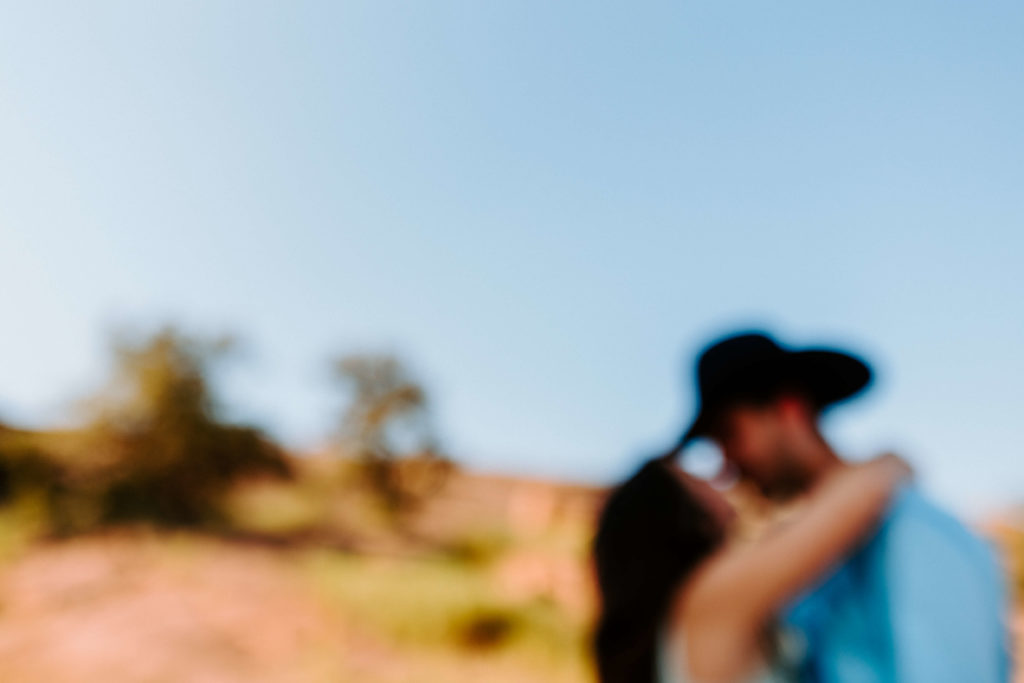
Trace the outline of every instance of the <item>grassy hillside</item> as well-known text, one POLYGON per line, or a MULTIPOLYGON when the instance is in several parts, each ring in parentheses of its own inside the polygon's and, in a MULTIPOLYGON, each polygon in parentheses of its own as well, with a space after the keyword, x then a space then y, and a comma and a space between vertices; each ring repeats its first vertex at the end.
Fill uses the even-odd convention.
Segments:
MULTIPOLYGON (((26 499, 0 508, 0 533, 5 551, 0 570, 0 680, 33 683, 57 681, 234 682, 421 681, 425 682, 516 681, 575 683, 593 680, 586 645, 595 602, 587 562, 587 543, 603 492, 586 487, 456 471, 416 510, 398 521, 384 513, 369 495, 352 463, 307 457, 292 464, 297 476, 288 480, 253 479, 233 488, 224 503, 229 526, 205 533, 127 525, 61 540, 40 537, 39 506, 26 499)), ((1011 548, 1024 538, 1010 522, 988 527, 1011 548)))
POLYGON ((255 480, 237 488, 225 503, 243 523, 218 534, 124 527, 58 541, 33 537, 41 511, 24 500, 4 507, 0 519, 7 550, 0 574, 0 680, 37 681, 377 681, 584 681, 590 678, 585 641, 593 603, 585 561, 587 533, 600 493, 586 488, 458 472, 410 518, 397 524, 379 511, 348 464, 310 458, 297 465, 302 474, 289 482, 255 480))

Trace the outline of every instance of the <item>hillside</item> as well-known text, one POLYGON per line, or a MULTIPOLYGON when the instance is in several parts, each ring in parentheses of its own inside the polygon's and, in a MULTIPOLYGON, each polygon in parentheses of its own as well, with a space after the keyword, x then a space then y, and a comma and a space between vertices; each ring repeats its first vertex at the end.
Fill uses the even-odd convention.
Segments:
MULTIPOLYGON (((331 539, 345 538, 348 543, 280 542, 271 537, 219 538, 206 535, 130 529, 31 545, 12 551, 0 572, 0 679, 24 682, 147 681, 367 681, 580 681, 589 678, 585 639, 593 604, 585 562, 586 531, 601 492, 583 487, 459 472, 415 515, 415 524, 400 532, 365 522, 358 533, 336 529, 331 539)), ((328 518, 343 527, 367 510, 355 494, 341 497, 328 518)), ((263 492, 257 498, 272 506, 283 499, 263 492)))
MULTIPOLYGON (((114 681, 127 683, 216 682, 296 683, 359 680, 365 683, 408 681, 467 683, 471 681, 579 683, 593 679, 585 645, 595 603, 585 556, 592 521, 603 494, 598 489, 511 477, 457 471, 415 516, 413 525, 400 532, 365 523, 360 533, 334 534, 347 543, 280 542, 268 537, 228 538, 140 529, 113 531, 70 540, 29 545, 10 555, 0 571, 0 680, 27 683, 114 681)), ((328 517, 341 526, 366 512, 355 497, 340 496, 328 517)), ((263 493, 256 497, 269 506, 284 499, 263 493)))

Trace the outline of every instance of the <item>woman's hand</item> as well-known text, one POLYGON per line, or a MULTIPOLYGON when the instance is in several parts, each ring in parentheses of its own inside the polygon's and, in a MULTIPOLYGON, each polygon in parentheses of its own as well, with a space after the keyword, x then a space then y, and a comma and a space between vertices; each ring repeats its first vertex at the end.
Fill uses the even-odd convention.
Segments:
POLYGON ((885 470, 899 481, 910 479, 915 475, 912 466, 905 460, 896 454, 890 453, 886 453, 870 460, 869 462, 885 470))
POLYGON ((860 481, 858 483, 872 487, 880 487, 887 492, 896 488, 901 484, 913 478, 914 472, 909 463, 901 457, 891 453, 887 453, 871 459, 863 463, 849 467, 846 472, 840 472, 839 477, 846 476, 860 481))

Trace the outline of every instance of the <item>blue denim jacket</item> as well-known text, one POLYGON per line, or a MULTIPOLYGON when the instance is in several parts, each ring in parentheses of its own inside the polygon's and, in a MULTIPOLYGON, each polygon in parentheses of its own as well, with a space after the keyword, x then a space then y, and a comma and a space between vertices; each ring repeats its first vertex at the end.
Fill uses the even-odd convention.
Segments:
POLYGON ((907 486, 897 494, 878 532, 826 579, 795 602, 783 619, 782 629, 805 646, 800 680, 830 683, 1005 683, 1010 680, 1009 636, 1006 625, 1007 605, 1003 580, 991 548, 957 521, 921 496, 916 488, 907 486))

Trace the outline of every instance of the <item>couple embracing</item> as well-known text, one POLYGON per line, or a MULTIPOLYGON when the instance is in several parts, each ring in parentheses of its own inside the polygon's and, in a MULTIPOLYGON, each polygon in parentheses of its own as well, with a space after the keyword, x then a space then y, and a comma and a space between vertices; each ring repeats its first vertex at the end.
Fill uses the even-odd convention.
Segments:
POLYGON ((697 363, 698 413, 675 449, 648 462, 609 496, 600 518, 593 550, 602 605, 594 641, 601 683, 734 683, 819 681, 827 683, 1005 683, 1011 679, 1003 581, 990 548, 955 519, 922 497, 906 463, 891 454, 855 465, 841 459, 817 427, 821 411, 862 391, 872 379, 868 365, 853 354, 831 349, 793 349, 782 346, 765 333, 731 335, 706 348, 697 363), (799 500, 792 513, 755 540, 743 544, 729 541, 733 509, 715 486, 682 470, 675 461, 684 448, 697 438, 711 438, 721 449, 727 468, 777 501, 799 500))

